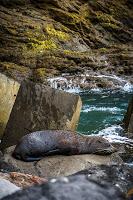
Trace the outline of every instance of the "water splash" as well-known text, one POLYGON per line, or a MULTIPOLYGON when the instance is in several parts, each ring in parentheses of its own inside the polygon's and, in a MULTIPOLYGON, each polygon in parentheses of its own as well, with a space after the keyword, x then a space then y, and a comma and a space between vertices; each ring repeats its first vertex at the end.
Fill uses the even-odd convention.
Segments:
POLYGON ((98 132, 98 135, 107 137, 108 136, 118 136, 122 131, 123 133, 123 128, 119 125, 113 125, 109 127, 107 127, 104 129, 98 132))
POLYGON ((51 78, 47 79, 49 85, 53 88, 61 90, 64 90, 71 93, 79 93, 88 90, 91 92, 93 92, 98 93, 103 91, 103 89, 98 87, 95 83, 97 83, 97 81, 96 79, 94 84, 93 82, 93 78, 99 79, 103 80, 106 79, 106 81, 112 81, 112 89, 119 89, 124 92, 132 92, 133 90, 133 86, 131 83, 124 79, 115 75, 103 75, 99 74, 93 75, 91 74, 90 76, 89 72, 86 72, 86 74, 74 75, 72 76, 68 74, 63 74, 62 76, 58 77, 51 78), (92 80, 92 84, 90 84, 91 82, 92 80))
POLYGON ((113 108, 109 107, 103 107, 89 106, 84 106, 81 112, 85 112, 98 111, 105 112, 109 112, 113 114, 117 113, 122 111, 123 110, 116 107, 111 107, 113 108))
POLYGON ((133 146, 133 140, 126 137, 120 136, 121 132, 122 134, 124 130, 120 125, 114 125, 109 127, 108 127, 100 131, 99 131, 98 135, 101 136, 102 136, 106 139, 111 143, 120 143, 129 144, 133 146))
POLYGON ((122 89, 126 92, 132 92, 133 90, 133 85, 129 83, 126 83, 122 89))

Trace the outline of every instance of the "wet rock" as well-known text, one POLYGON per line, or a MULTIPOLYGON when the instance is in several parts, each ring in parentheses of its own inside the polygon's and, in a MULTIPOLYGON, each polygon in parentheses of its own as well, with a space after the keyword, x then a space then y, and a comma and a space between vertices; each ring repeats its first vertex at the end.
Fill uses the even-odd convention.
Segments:
POLYGON ((48 78, 47 81, 50 86, 54 88, 57 88, 68 91, 73 89, 74 90, 76 91, 81 90, 100 89, 109 89, 118 90, 127 85, 131 86, 132 88, 130 81, 126 80, 128 78, 126 77, 125 79, 114 75, 106 74, 108 73, 103 74, 98 72, 91 72, 86 70, 86 72, 82 74, 76 74, 72 75, 68 74, 63 74, 63 77, 48 78))
POLYGON ((0 178, 0 199, 2 199, 2 198, 11 194, 19 190, 20 188, 10 182, 11 181, 5 180, 0 178))
POLYGON ((2 150, 17 143, 21 137, 31 132, 42 130, 59 129, 66 130, 75 130, 79 119, 81 107, 82 105, 81 98, 77 95, 67 93, 62 91, 56 90, 42 84, 36 84, 32 82, 28 81, 24 81, 21 85, 14 105, 4 133, 0 147, 2 150))
POLYGON ((46 182, 47 182, 47 180, 43 178, 37 176, 33 176, 28 174, 25 174, 16 172, 12 172, 10 173, 0 173, 0 179, 5 179, 11 182, 17 186, 21 188, 25 188, 35 184, 40 184, 46 182))
POLYGON ((12 172, 17 171, 15 172, 19 171, 19 169, 11 164, 8 163, 4 161, 4 158, 1 158, 0 161, 0 172, 12 172))
POLYGON ((133 25, 131 5, 132 0, 128 0, 114 2, 101 0, 100 2, 92 1, 68 0, 68 2, 64 1, 55 1, 15 0, 0 0, 1 41, 0 62, 0 70, 19 80, 25 78, 31 79, 35 81, 44 81, 48 75, 57 75, 66 72, 74 73, 83 71, 87 69, 91 71, 104 71, 109 73, 126 74, 132 77, 132 47, 131 42, 133 41, 132 30, 133 25))
POLYGON ((77 175, 79 176, 75 176, 67 178, 65 177, 58 180, 54 179, 53 179, 47 184, 43 184, 39 186, 29 188, 25 190, 17 192, 14 194, 10 196, 3 198, 3 200, 34 200, 38 199, 39 200, 43 199, 48 200, 46 199, 63 200, 61 199, 74 200, 76 199, 81 200, 108 200, 112 199, 119 200, 124 200, 126 199, 124 195, 119 190, 119 188, 113 187, 109 184, 105 182, 100 183, 96 181, 90 179, 86 176, 82 175, 77 175))
POLYGON ((103 165, 91 167, 88 169, 86 169, 76 173, 75 175, 82 175, 80 174, 88 175, 88 177, 94 180, 99 181, 105 181, 112 184, 112 185, 116 186, 123 192, 127 194, 130 189, 132 189, 133 185, 133 167, 128 166, 124 164, 114 165, 103 165))
POLYGON ((9 117, 15 101, 20 85, 17 81, 14 80, 9 78, 3 74, 0 73, 0 140, 2 137, 7 124, 9 117))
POLYGON ((25 162, 18 160, 17 160, 12 157, 12 153, 15 147, 11 147, 7 149, 4 155, 4 161, 9 164, 13 166, 18 169, 19 169, 19 172, 24 173, 30 174, 46 178, 55 177, 65 176, 70 175, 77 172, 95 165, 105 164, 118 163, 122 163, 122 159, 115 153, 111 155, 104 156, 94 155, 88 154, 90 155, 83 155, 67 156, 61 155, 45 157, 41 160, 37 162, 25 162))
POLYGON ((127 132, 127 136, 130 138, 133 138, 133 97, 129 104, 127 112, 124 119, 124 126, 127 132))

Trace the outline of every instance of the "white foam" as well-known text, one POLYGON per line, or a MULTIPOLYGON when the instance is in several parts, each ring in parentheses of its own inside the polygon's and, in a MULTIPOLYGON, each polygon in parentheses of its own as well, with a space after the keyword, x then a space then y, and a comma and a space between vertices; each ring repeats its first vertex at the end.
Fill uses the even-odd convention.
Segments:
POLYGON ((106 128, 98 132, 98 135, 105 136, 113 136, 111 135, 115 136, 118 136, 121 131, 123 131, 123 128, 119 125, 113 125, 111 126, 106 128))
POLYGON ((106 128, 100 131, 99 131, 97 135, 102 136, 106 139, 111 143, 123 143, 133 145, 133 140, 126 137, 120 136, 119 134, 124 131, 122 127, 119 125, 113 125, 111 126, 106 128))
POLYGON ((98 88, 94 88, 89 90, 92 92, 97 93, 103 92, 102 91, 102 89, 98 88))
MULTIPOLYGON (((81 74, 76 76, 76 75, 71 76, 68 74, 63 74, 62 76, 50 78, 48 79, 47 80, 49 84, 52 88, 59 89, 67 91, 71 93, 78 93, 82 91, 85 91, 78 85, 86 84, 87 78, 88 77, 102 78, 104 79, 104 78, 108 79, 117 80, 117 85, 115 82, 116 89, 120 89, 121 91, 128 92, 132 92, 133 90, 133 85, 126 80, 122 78, 115 75, 90 75, 89 72, 86 72, 86 74, 81 74)), ((102 89, 96 88, 92 88, 94 89, 89 89, 90 92, 99 93, 103 91, 102 89)))
POLYGON ((64 91, 71 93, 76 93, 77 94, 81 92, 81 89, 78 87, 74 88, 67 89, 64 91))
POLYGON ((122 111, 122 109, 115 107, 110 108, 112 107, 100 107, 90 106, 86 105, 88 106, 83 106, 83 110, 80 112, 85 112, 98 111, 105 112, 109 112, 114 114, 122 111))
POLYGON ((109 135, 111 136, 104 136, 105 140, 106 139, 111 143, 119 143, 130 144, 130 146, 133 146, 133 140, 126 137, 121 136, 117 135, 119 136, 113 135, 109 135))
POLYGON ((125 86, 121 88, 126 92, 132 92, 133 90, 133 85, 129 83, 127 83, 124 85, 125 86))

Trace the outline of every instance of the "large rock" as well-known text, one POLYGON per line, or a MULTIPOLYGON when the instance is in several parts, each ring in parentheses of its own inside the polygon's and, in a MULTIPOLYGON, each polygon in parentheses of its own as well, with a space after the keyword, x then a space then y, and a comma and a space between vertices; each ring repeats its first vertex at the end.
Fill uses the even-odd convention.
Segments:
POLYGON ((19 191, 19 187, 18 187, 10 182, 10 181, 4 179, 0 179, 0 199, 2 199, 2 198, 11 194, 17 191, 18 189, 19 191))
POLYGON ((16 193, 6 197, 2 200, 67 200, 76 200, 74 199, 81 200, 111 200, 109 199, 118 200, 124 200, 126 199, 124 195, 124 194, 119 191, 119 188, 114 187, 111 185, 105 182, 100 183, 96 181, 90 179, 86 176, 82 175, 78 175, 78 176, 69 177, 69 178, 64 177, 59 180, 54 179, 50 182, 47 184, 43 184, 39 186, 29 188, 25 190, 16 192, 16 193))
POLYGON ((3 74, 0 73, 0 139, 1 139, 7 124, 9 117, 15 101, 20 85, 20 84, 12 79, 9 78, 3 74))
MULTIPOLYGON (((13 167, 22 173, 26 173, 38 176, 45 177, 43 178, 57 177, 70 175, 82 170, 87 169, 95 165, 107 164, 116 163, 121 163, 122 161, 120 157, 116 154, 108 155, 109 156, 90 155, 92 154, 86 155, 82 155, 66 156, 62 155, 45 157, 41 160, 37 162, 25 162, 18 160, 17 160, 12 157, 12 153, 14 149, 14 147, 9 147, 4 155, 4 162, 8 163, 8 165, 11 166, 11 171, 13 167)), ((3 170, 7 169, 7 166, 3 165, 6 167, 3 170)))
POLYGON ((86 175, 90 178, 97 181, 106 181, 114 185, 114 186, 118 186, 121 190, 122 192, 127 193, 132 189, 133 185, 133 168, 125 164, 115 164, 113 165, 102 165, 91 167, 88 169, 83 170, 76 173, 75 175, 86 175))
POLYGON ((22 83, 19 91, 13 108, 2 140, 1 148, 5 148, 10 146, 16 144, 20 138, 30 132, 33 132, 38 130, 57 129, 71 130, 75 130, 77 124, 79 119, 82 103, 80 97, 77 95, 72 94, 57 90, 51 88, 42 84, 37 84, 27 81, 22 82, 22 83))
POLYGON ((124 119, 124 126, 127 132, 127 136, 130 138, 133 138, 133 97, 129 104, 127 112, 124 119))

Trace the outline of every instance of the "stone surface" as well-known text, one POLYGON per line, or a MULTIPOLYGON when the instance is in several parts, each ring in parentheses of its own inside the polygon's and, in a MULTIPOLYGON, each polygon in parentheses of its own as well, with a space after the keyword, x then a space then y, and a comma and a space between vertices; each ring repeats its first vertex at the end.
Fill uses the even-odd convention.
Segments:
POLYGON ((102 165, 91 167, 88 169, 77 172, 75 175, 82 175, 80 174, 88 175, 88 177, 94 180, 99 181, 108 181, 106 182, 110 183, 115 186, 119 187, 121 191, 127 194, 132 188, 133 186, 133 168, 127 165, 123 164, 117 165, 119 164, 114 164, 116 165, 102 165))
POLYGON ((12 164, 8 163, 5 161, 4 162, 4 158, 1 158, 0 161, 0 172, 14 172, 15 171, 16 172, 20 170, 18 168, 13 166, 12 164))
POLYGON ((48 76, 52 74, 55 75, 67 72, 70 73, 74 73, 85 71, 86 69, 90 71, 98 71, 103 73, 132 76, 133 71, 132 69, 133 61, 132 57, 133 27, 132 0, 125 0, 109 1, 101 0, 97 1, 75 0, 41 0, 37 1, 33 0, 0 0, 0 14, 1 28, 0 32, 1 36, 0 63, 0 70, 19 80, 26 78, 32 79, 35 81, 43 81, 48 76))
POLYGON ((0 73, 0 139, 1 139, 7 124, 9 117, 15 101, 20 85, 20 84, 12 79, 9 78, 3 74, 0 73))
POLYGON ((81 200, 111 200, 109 199, 118 200, 126 200, 124 194, 119 191, 119 188, 113 187, 109 184, 105 182, 100 183, 96 181, 89 179, 87 176, 83 175, 78 175, 73 177, 65 178, 67 177, 62 178, 59 180, 53 179, 47 184, 43 184, 39 186, 29 188, 25 190, 16 192, 16 193, 10 196, 3 198, 3 200, 53 200, 51 199, 58 200, 76 200, 74 199, 81 200))
POLYGON ((129 104, 126 115, 125 114, 124 122, 124 126, 127 132, 127 136, 130 138, 133 138, 133 97, 129 104))
POLYGON ((72 94, 57 90, 51 88, 42 84, 36 84, 32 82, 28 81, 24 81, 21 85, 20 89, 13 108, 2 140, 1 148, 5 148, 10 146, 16 144, 20 138, 30 132, 41 130, 56 129, 71 130, 75 129, 79 119, 82 103, 80 97, 77 95, 72 94))
POLYGON ((14 147, 9 147, 11 148, 8 148, 4 155, 4 161, 15 168, 19 170, 19 172, 24 173, 26 173, 42 177, 46 178, 55 177, 65 176, 70 175, 77 172, 95 165, 106 164, 117 163, 121 163, 122 161, 120 157, 116 154, 114 154, 106 156, 92 155, 93 154, 85 155, 65 156, 60 155, 56 156, 43 157, 45 158, 37 162, 25 162, 18 160, 14 159, 11 155, 13 151, 14 147))
POLYGON ((10 182, 11 181, 5 180, 0 178, 0 199, 2 199, 2 198, 11 194, 19 190, 20 188, 10 182))
POLYGON ((37 176, 33 176, 28 174, 18 173, 19 172, 4 173, 0 172, 0 179, 5 179, 11 182, 17 186, 21 188, 25 188, 35 184, 40 184, 46 182, 47 182, 47 180, 43 178, 37 176))

